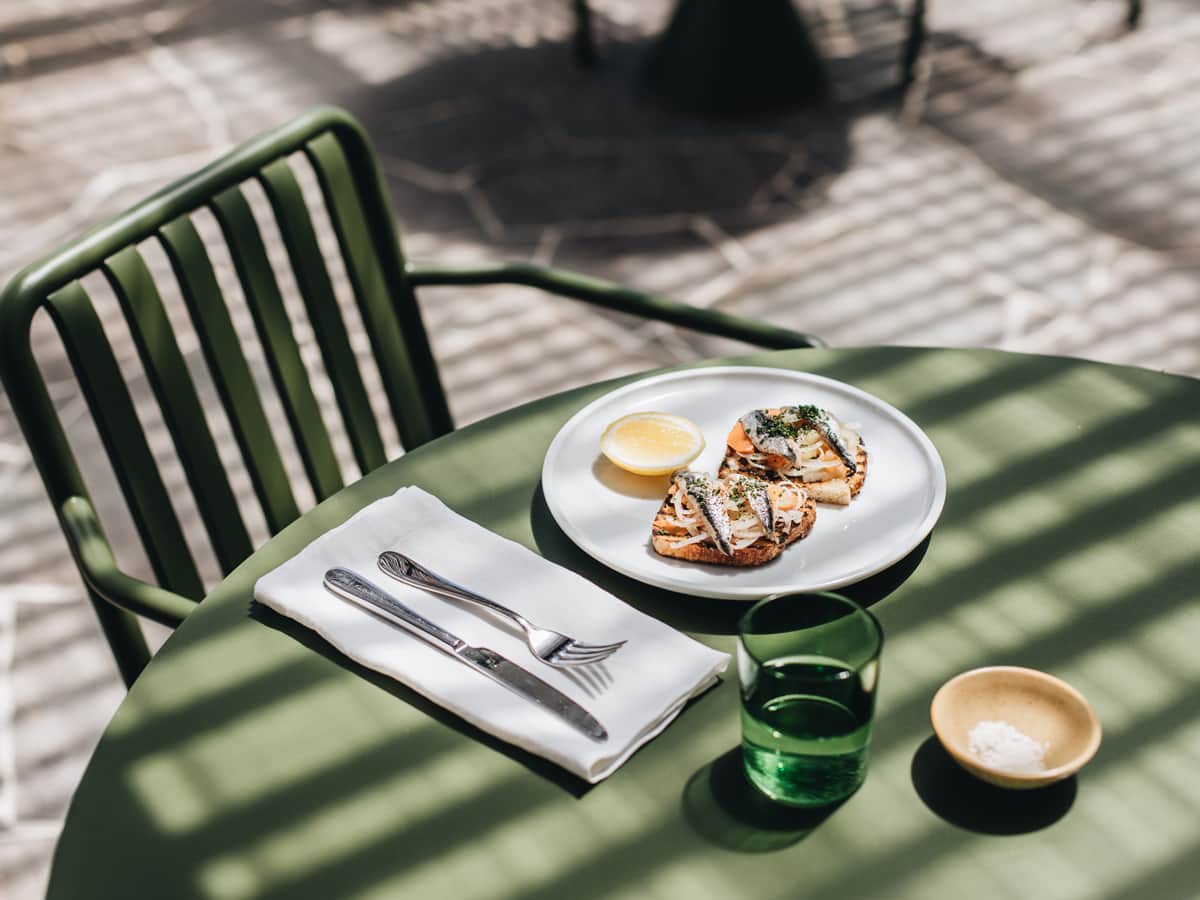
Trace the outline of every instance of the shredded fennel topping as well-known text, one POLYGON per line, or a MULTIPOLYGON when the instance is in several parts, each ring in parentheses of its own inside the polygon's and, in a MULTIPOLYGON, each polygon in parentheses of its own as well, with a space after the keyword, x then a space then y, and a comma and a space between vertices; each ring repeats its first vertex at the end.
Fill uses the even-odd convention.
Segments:
MULTIPOLYGON (((731 521, 732 531, 730 543, 733 549, 744 549, 767 534, 757 516, 740 502, 726 495, 723 500, 731 521)), ((673 550, 709 539, 701 514, 684 502, 682 491, 676 491, 673 497, 674 515, 665 517, 665 522, 671 526, 685 530, 689 536, 669 544, 673 550)), ((780 531, 786 532, 803 518, 806 493, 802 487, 786 482, 781 484, 775 511, 775 524, 780 531), (789 509, 779 509, 778 504, 786 504, 793 499, 795 504, 789 509)))

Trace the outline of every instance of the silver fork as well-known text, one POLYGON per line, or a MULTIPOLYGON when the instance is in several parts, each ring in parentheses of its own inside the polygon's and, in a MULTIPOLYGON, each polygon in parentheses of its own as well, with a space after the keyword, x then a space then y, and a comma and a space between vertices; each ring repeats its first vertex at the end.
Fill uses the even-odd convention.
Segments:
POLYGON ((542 661, 552 666, 566 668, 597 663, 608 658, 627 642, 623 641, 603 645, 585 644, 559 632, 539 627, 518 613, 498 603, 473 592, 432 572, 405 555, 394 551, 384 551, 378 558, 379 568, 394 579, 439 595, 476 604, 507 618, 522 629, 531 652, 542 661))

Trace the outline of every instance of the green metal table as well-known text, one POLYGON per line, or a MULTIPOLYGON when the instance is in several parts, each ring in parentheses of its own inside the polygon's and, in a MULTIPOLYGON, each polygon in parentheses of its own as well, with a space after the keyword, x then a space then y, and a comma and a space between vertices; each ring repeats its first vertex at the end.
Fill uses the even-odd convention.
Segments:
POLYGON ((1200 381, 1083 361, 978 350, 872 349, 788 351, 737 361, 814 371, 862 387, 907 412, 934 439, 948 468, 949 498, 933 537, 907 561, 856 589, 872 601, 887 633, 870 771, 863 789, 830 814, 797 814, 759 800, 738 776, 737 690, 728 676, 610 778, 591 789, 470 729, 405 690, 354 668, 314 638, 250 606, 255 579, 364 505, 407 484, 421 484, 461 513, 579 572, 642 608, 726 650, 742 604, 684 597, 644 588, 593 563, 558 532, 538 490, 541 456, 562 422, 617 381, 563 393, 480 422, 400 458, 328 500, 283 531, 217 587, 170 639, 134 686, 102 737, 71 806, 53 865, 49 898, 455 898, 1156 897, 1192 895, 1200 879, 1200 381), (1092 699, 1106 730, 1098 756, 1078 777, 1036 794, 1005 793, 961 775, 931 738, 928 703, 942 681, 968 667, 1002 663, 1037 667, 1064 677, 1092 699))

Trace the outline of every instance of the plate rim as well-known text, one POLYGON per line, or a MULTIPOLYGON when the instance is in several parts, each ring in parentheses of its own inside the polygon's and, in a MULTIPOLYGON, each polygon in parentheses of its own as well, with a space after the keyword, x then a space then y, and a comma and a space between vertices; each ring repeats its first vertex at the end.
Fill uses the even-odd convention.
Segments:
POLYGON ((741 365, 702 366, 653 374, 619 386, 591 400, 564 422, 556 432, 545 452, 541 473, 541 484, 544 501, 556 524, 576 547, 606 568, 646 585, 675 593, 715 599, 750 601, 772 594, 832 590, 854 584, 881 572, 902 560, 927 538, 940 518, 947 496, 947 480, 944 462, 936 446, 926 432, 904 412, 881 398, 855 385, 816 373, 770 365, 741 365), (699 376, 730 374, 760 374, 765 371, 778 373, 787 378, 829 385, 858 395, 873 404, 884 407, 915 441, 934 465, 933 498, 924 516, 917 526, 914 541, 897 554, 881 562, 858 567, 842 576, 810 584, 720 588, 681 583, 668 577, 658 578, 617 563, 594 551, 590 541, 583 538, 561 506, 553 487, 554 479, 552 464, 562 452, 568 434, 599 405, 647 386, 699 376))

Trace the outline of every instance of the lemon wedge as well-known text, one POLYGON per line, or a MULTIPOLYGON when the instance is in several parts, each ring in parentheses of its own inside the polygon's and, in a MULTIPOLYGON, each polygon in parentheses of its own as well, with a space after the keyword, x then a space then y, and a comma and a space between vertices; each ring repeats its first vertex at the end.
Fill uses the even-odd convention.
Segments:
POLYGON ((607 426, 601 437, 600 444, 601 452, 618 467, 638 475, 659 475, 669 473, 688 464, 698 456, 705 446, 703 434, 695 423, 682 416, 660 412, 637 412, 620 417, 607 426))

